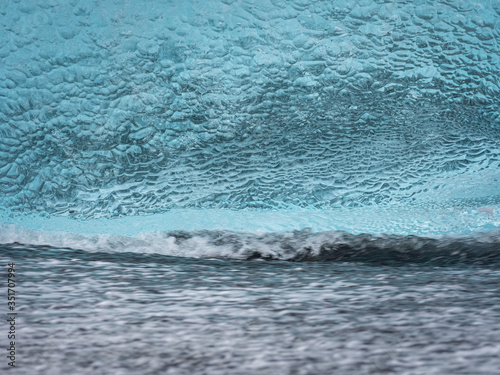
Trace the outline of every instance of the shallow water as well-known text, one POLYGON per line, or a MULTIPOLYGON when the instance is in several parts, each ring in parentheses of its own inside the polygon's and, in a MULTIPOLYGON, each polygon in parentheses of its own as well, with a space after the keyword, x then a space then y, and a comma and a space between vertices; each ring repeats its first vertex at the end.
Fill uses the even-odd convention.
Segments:
POLYGON ((385 259, 378 262, 325 262, 245 261, 217 259, 193 259, 147 254, 90 252, 58 248, 11 245, 1 248, 1 263, 16 261, 19 280, 18 318, 20 374, 60 374, 308 374, 397 373, 420 374, 493 374, 500 366, 500 267, 496 264, 463 263, 449 266, 403 262, 385 265, 385 259))

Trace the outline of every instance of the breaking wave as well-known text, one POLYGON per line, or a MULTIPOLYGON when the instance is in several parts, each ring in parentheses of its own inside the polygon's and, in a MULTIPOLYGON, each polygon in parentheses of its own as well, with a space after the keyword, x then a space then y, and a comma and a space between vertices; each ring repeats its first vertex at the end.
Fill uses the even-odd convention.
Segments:
POLYGON ((111 253, 133 253, 200 258, 247 260, 255 259, 293 261, 340 261, 390 264, 407 263, 426 263, 438 265, 467 264, 500 264, 500 231, 458 236, 433 236, 353 234, 341 231, 327 231, 315 233, 308 229, 298 231, 253 233, 224 230, 166 231, 153 232, 136 236, 125 236, 108 234, 90 235, 50 232, 22 231, 10 231, 4 229, 0 237, 0 242, 13 249, 19 246, 24 248, 28 246, 38 250, 52 247, 111 253))

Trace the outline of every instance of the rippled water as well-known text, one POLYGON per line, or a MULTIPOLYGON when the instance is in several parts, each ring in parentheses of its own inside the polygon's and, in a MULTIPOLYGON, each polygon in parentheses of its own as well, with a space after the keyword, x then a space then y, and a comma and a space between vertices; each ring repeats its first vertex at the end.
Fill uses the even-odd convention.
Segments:
POLYGON ((212 259, 192 259, 146 254, 89 252, 58 248, 11 245, 0 249, 2 262, 15 261, 18 267, 19 287, 19 373, 28 374, 351 374, 392 373, 425 374, 494 374, 500 367, 500 269, 497 263, 486 264, 475 261, 445 266, 441 264, 401 262, 385 265, 385 260, 366 262, 321 262, 247 261, 212 259))

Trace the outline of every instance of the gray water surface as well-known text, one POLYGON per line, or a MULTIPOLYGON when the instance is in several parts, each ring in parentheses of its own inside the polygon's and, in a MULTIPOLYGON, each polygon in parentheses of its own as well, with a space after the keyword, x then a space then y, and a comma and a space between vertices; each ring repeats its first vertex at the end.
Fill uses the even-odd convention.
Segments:
POLYGON ((251 261, 195 259, 126 253, 109 254, 43 247, 10 246, 3 246, 0 256, 2 263, 16 261, 18 281, 18 367, 11 373, 28 374, 362 374, 380 373, 429 374, 495 374, 500 366, 500 270, 497 264, 465 264, 447 265, 402 263, 387 265, 381 262, 317 262, 251 261))

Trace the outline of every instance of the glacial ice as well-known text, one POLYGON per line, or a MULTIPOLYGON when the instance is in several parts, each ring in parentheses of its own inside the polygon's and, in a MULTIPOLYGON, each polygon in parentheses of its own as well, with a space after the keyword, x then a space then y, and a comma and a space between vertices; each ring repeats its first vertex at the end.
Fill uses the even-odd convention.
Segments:
POLYGON ((340 210, 368 207, 429 207, 433 209, 475 212, 476 208, 500 205, 500 7, 496 1, 414 1, 364 0, 354 1, 212 0, 183 2, 174 0, 34 1, 14 0, 0 4, 0 205, 8 212, 87 219, 109 218, 167 213, 173 210, 340 210))

